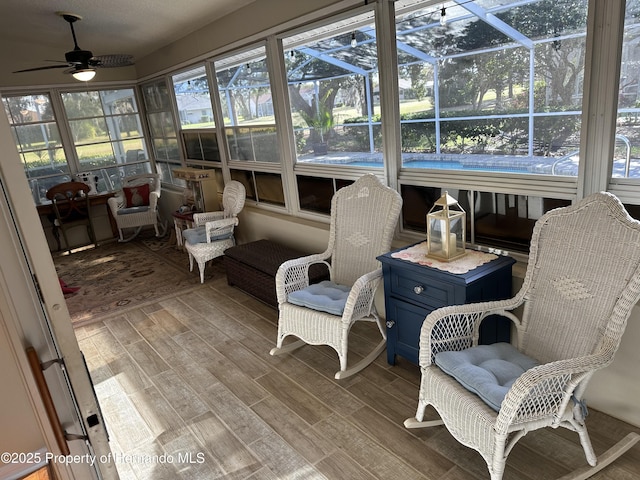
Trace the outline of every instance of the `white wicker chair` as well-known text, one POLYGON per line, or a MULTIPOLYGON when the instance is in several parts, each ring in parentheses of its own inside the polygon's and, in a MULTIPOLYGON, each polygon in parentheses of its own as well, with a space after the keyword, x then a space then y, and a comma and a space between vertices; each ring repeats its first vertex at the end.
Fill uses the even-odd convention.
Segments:
POLYGON ((306 344, 329 345, 339 354, 340 371, 335 374, 335 378, 345 378, 365 368, 383 351, 386 345, 386 329, 378 315, 374 303, 374 296, 382 277, 382 270, 376 257, 388 251, 394 234, 402 203, 400 195, 394 190, 385 186, 374 175, 366 174, 353 184, 339 190, 332 198, 329 243, 325 252, 287 261, 281 265, 276 275, 276 290, 279 307, 277 346, 269 352, 274 355, 290 352, 306 344), (331 281, 350 288, 342 316, 289 303, 289 297, 292 292, 302 290, 309 286, 308 272, 310 265, 321 262, 329 267, 331 281), (369 355, 347 370, 348 334, 354 323, 360 320, 376 321, 382 340, 369 355), (299 339, 283 346, 284 338, 291 334, 299 339))
POLYGON ((139 233, 143 226, 153 225, 157 237, 163 236, 166 231, 166 225, 161 222, 159 218, 158 203, 161 193, 161 183, 160 174, 144 173, 123 178, 123 188, 129 188, 139 186, 145 184, 149 184, 149 204, 140 206, 127 206, 125 196, 122 190, 117 196, 108 199, 108 205, 115 220, 118 228, 120 242, 127 242, 135 238, 139 233), (135 229, 129 236, 125 238, 124 229, 135 229))
POLYGON ((206 263, 211 260, 224 254, 226 249, 235 245, 234 228, 238 223, 237 215, 241 212, 245 204, 246 194, 244 185, 237 181, 229 181, 224 188, 222 201, 223 211, 199 213, 194 214, 194 228, 183 230, 184 245, 189 255, 190 272, 193 270, 194 258, 198 265, 201 283, 204 283, 204 274, 206 263))
POLYGON ((630 434, 597 459, 584 423, 586 411, 583 397, 587 383, 595 371, 611 364, 632 308, 640 297, 640 223, 632 219, 613 195, 599 192, 584 199, 573 206, 552 210, 540 218, 534 227, 527 270, 521 290, 510 300, 444 307, 427 315, 421 330, 419 359, 422 375, 416 416, 405 421, 405 427, 413 428, 443 424, 459 442, 478 451, 486 461, 492 480, 500 480, 503 475, 507 457, 516 442, 530 431, 545 427, 562 427, 577 432, 589 464, 563 478, 583 479, 588 478, 624 453, 640 439, 637 434, 630 434), (442 356, 436 359, 437 353, 464 350, 477 344, 479 323, 490 314, 498 314, 510 319, 517 335, 512 343, 520 352, 537 361, 538 365, 525 370, 509 388, 497 411, 440 369, 442 356), (442 420, 423 421, 426 405, 432 405, 442 420))

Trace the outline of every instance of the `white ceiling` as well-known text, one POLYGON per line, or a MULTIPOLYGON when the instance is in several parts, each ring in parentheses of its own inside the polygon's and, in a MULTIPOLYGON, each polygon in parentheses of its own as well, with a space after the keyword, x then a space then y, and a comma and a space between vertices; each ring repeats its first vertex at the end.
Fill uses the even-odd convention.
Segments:
MULTIPOLYGON (((52 65, 51 60, 64 60, 64 53, 73 49, 73 40, 68 23, 54 12, 61 11, 73 13, 83 17, 74 26, 79 47, 96 55, 116 54, 121 53, 140 58, 256 0, 27 0, 0 0, 0 75, 18 70, 48 65, 52 65)), ((15 75, 29 75, 28 72, 15 75)))

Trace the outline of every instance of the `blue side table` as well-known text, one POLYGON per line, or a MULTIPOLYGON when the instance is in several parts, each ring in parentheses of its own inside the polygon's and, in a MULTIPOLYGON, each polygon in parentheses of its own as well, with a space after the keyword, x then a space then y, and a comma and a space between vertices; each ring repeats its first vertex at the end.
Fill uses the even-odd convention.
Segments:
MULTIPOLYGON (((405 250, 408 246, 377 257, 383 268, 385 304, 387 331, 387 359, 389 364, 395 364, 396 355, 400 355, 414 364, 418 364, 420 330, 425 317, 432 311, 443 306, 506 299, 512 297, 512 265, 516 262, 512 257, 500 256, 465 273, 451 273, 440 269, 399 258, 394 258, 392 254, 405 250)), ((483 320, 480 332, 480 343, 487 344, 510 340, 510 320, 497 316, 483 320)))

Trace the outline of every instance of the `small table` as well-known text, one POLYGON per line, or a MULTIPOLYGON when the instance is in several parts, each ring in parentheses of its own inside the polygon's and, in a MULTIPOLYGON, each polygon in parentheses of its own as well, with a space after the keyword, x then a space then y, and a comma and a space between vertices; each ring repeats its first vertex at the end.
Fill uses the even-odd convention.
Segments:
MULTIPOLYGON (((425 318, 431 311, 444 306, 497 300, 510 298, 512 293, 512 265, 516 262, 513 258, 506 256, 498 256, 464 273, 453 273, 426 265, 399 258, 399 253, 407 250, 407 246, 377 257, 382 263, 383 272, 387 334, 387 359, 389 364, 394 365, 396 355, 400 355, 418 365, 420 331, 425 318)), ((510 340, 510 320, 497 316, 483 320, 480 331, 480 342, 486 344, 510 340)), ((466 257, 448 263, 452 266, 466 257)))
POLYGON ((181 247, 183 246, 182 232, 184 229, 193 228, 194 224, 193 216, 195 212, 189 211, 191 212, 182 213, 179 211, 174 211, 172 214, 174 221, 175 232, 176 238, 176 246, 181 247))

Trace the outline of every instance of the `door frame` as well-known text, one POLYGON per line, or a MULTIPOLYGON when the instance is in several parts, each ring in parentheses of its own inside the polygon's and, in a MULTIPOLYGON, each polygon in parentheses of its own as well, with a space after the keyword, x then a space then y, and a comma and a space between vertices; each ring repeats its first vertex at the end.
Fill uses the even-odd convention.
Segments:
POLYGON ((43 363, 61 358, 64 364, 58 363, 47 369, 45 376, 61 423, 67 432, 86 436, 86 440, 66 441, 72 454, 87 454, 95 458, 97 469, 85 469, 82 464, 56 465, 62 477, 73 479, 99 478, 110 480, 119 478, 108 442, 108 436, 86 365, 78 344, 45 235, 29 188, 27 179, 5 115, 0 115, 0 204, 0 226, 4 253, 0 256, 0 286, 3 290, 0 300, 7 331, 17 359, 17 366, 20 370, 40 424, 48 450, 55 454, 60 451, 53 439, 53 433, 26 357, 25 348, 33 345, 43 363))

